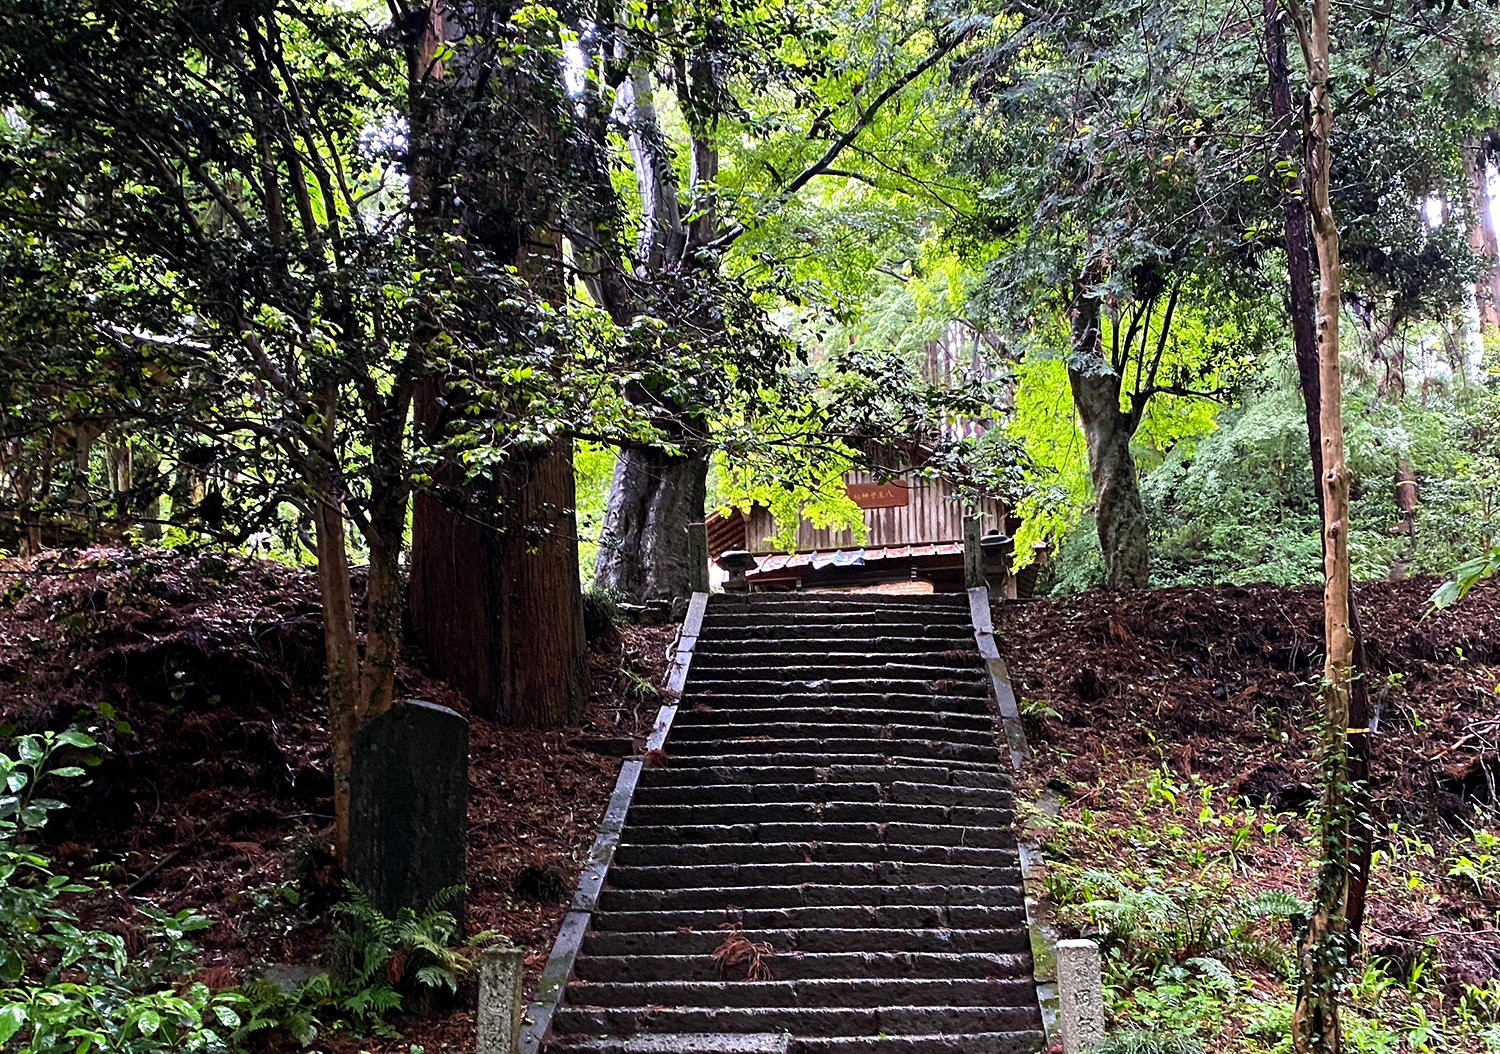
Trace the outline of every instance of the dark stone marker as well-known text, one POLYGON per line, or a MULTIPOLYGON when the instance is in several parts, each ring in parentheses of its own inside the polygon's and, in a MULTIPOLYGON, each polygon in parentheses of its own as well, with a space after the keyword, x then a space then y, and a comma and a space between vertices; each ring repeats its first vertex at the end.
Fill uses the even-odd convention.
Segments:
MULTIPOLYGON (((370 897, 372 904, 389 917, 408 906, 420 914, 438 892, 464 883, 467 809, 468 720, 454 710, 417 699, 394 704, 388 711, 362 723, 356 735, 350 778, 350 815, 349 878, 370 897)), ((456 917, 462 933, 464 906, 462 896, 444 908, 456 917)))

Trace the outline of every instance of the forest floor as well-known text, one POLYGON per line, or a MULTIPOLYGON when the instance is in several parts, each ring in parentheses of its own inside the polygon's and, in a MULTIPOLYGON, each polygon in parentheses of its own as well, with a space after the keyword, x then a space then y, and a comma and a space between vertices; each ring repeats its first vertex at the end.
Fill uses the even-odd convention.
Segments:
MULTIPOLYGON (((1058 816, 1032 815, 1047 844, 1047 886, 1064 928, 1105 930, 1112 1014, 1119 1023, 1195 1033, 1213 1050, 1273 1050, 1285 1024, 1288 924, 1243 903, 1256 889, 1305 894, 1311 885, 1312 746, 1321 623, 1316 590, 1204 587, 1030 601, 997 608, 997 624, 1037 757, 1023 789, 1061 795, 1058 816)), ((141 908, 193 909, 208 917, 197 978, 215 988, 233 986, 272 963, 306 964, 327 949, 326 907, 341 894, 327 850, 329 794, 318 600, 310 573, 260 561, 148 551, 96 550, 0 563, 0 718, 20 729, 90 727, 107 745, 103 763, 46 831, 56 865, 104 883, 76 907, 85 920, 129 939, 141 908)), ((1485 1022, 1500 1016, 1499 845, 1482 843, 1500 767, 1500 583, 1485 583, 1458 607, 1422 619, 1432 582, 1361 585, 1357 592, 1380 719, 1371 772, 1380 838, 1366 928, 1372 959, 1356 970, 1363 1017, 1354 1021, 1352 1050, 1479 1049, 1485 1022), (1441 1023, 1444 1046, 1422 1045, 1419 1015, 1441 1023)), ((469 931, 495 930, 527 948, 530 984, 544 962, 625 752, 637 750, 654 717, 674 627, 618 627, 593 641, 591 702, 578 725, 544 734, 471 717, 469 931)), ((454 1003, 393 1021, 399 1036, 360 1039, 334 1031, 317 1044, 339 1052, 472 1051, 474 991, 466 984, 454 1003)), ((468 710, 464 700, 410 663, 398 670, 398 694, 468 710)))
MULTIPOLYGON (((331 802, 319 603, 312 575, 266 561, 178 556, 162 551, 93 550, 0 562, 0 718, 20 731, 84 727, 107 745, 103 762, 46 831, 56 866, 103 879, 104 889, 73 906, 85 921, 130 939, 138 907, 195 910, 213 921, 201 936, 202 967, 195 976, 214 989, 235 986, 273 962, 304 965, 326 951, 331 933, 325 910, 342 892, 328 847, 331 802)), ((592 642, 590 703, 576 725, 546 732, 509 728, 472 713, 464 699, 408 662, 397 671, 397 698, 424 698, 462 711, 471 719, 467 929, 496 931, 527 949, 528 994, 545 960, 625 755, 639 752, 656 715, 674 626, 613 628, 592 642)), ((467 985, 459 994, 460 1009, 397 1022, 402 1036, 361 1040, 339 1033, 319 1039, 319 1047, 353 1050, 473 1051, 473 991, 467 985)))
MULTIPOLYGON (((1223 586, 1115 594, 1096 592, 998 607, 997 630, 1036 755, 1025 787, 1033 802, 1060 798, 1060 808, 1032 814, 1047 860, 1045 887, 1065 932, 1088 931, 1106 943, 1110 1008, 1117 1023, 1162 1032, 1189 1032, 1213 1050, 1275 1050, 1285 1035, 1293 993, 1285 983, 1294 934, 1281 897, 1255 895, 1269 889, 1309 897, 1316 855, 1308 814, 1318 785, 1316 688, 1321 668, 1321 592, 1316 589, 1223 586)), ((1369 772, 1376 842, 1364 936, 1367 952, 1352 965, 1355 1012, 1345 1020, 1352 1051, 1500 1049, 1500 827, 1495 789, 1500 764, 1500 582, 1486 582, 1460 604, 1423 618, 1435 581, 1360 584, 1356 596, 1377 723, 1369 772)))

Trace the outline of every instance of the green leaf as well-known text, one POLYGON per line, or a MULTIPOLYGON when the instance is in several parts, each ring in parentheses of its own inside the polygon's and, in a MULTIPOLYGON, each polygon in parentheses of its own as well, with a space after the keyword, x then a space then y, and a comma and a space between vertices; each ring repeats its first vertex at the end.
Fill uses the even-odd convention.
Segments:
POLYGON ((161 1023, 160 1015, 156 1011, 146 1010, 140 1016, 137 1022, 138 1028, 143 1035, 153 1035, 159 1030, 161 1023))
POLYGON ((93 749, 98 747, 98 742, 87 734, 74 730, 69 730, 58 735, 57 740, 58 744, 75 747, 81 749, 93 749))
POLYGON ((0 1044, 7 1043, 23 1025, 26 1019, 26 1008, 24 1004, 12 1003, 0 1009, 0 1044))
POLYGON ((80 766, 64 766, 50 771, 50 775, 65 778, 69 778, 81 776, 85 774, 85 769, 80 766))

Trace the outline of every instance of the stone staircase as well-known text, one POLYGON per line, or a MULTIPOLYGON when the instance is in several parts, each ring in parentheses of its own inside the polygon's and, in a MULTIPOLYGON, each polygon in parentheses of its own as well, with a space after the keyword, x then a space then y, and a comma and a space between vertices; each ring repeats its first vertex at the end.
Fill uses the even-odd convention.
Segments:
POLYGON ((997 720, 963 594, 907 596, 795 593, 711 598, 661 764, 643 769, 571 976, 541 1046, 554 1053, 789 1049, 794 1054, 1027 1054, 1044 1049, 1013 823, 1010 763, 996 748, 997 720), (739 936, 775 949, 761 960, 771 979, 747 980, 745 962, 721 971, 712 954, 728 936, 739 936))

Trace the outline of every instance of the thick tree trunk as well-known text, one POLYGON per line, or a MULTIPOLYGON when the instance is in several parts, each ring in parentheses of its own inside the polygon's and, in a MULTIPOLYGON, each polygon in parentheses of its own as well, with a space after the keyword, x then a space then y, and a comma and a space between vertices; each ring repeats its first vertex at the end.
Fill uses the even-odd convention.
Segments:
POLYGON ((576 494, 571 441, 562 439, 541 452, 521 459, 506 468, 502 513, 505 524, 498 570, 498 698, 501 714, 513 725, 547 728, 569 723, 579 718, 587 699, 587 653, 581 600, 575 511, 576 494))
MULTIPOLYGON (((432 488, 414 498, 408 599, 414 628, 435 673, 463 692, 480 713, 513 723, 546 727, 564 723, 580 715, 587 696, 587 642, 583 631, 571 441, 563 440, 538 451, 514 455, 493 485, 472 484, 456 463, 438 467, 432 488)), ((466 238, 493 259, 512 261, 535 295, 561 305, 565 300, 560 240, 544 227, 550 203, 534 196, 502 207, 494 202, 466 206, 459 223, 466 238)), ((426 69, 440 41, 462 38, 465 28, 452 22, 459 12, 433 4, 417 68, 426 69)), ((422 384, 413 402, 418 430, 434 440, 444 418, 436 400, 443 378, 431 377, 422 384)), ((490 144, 490 162, 503 180, 517 174, 502 145, 490 144)), ((460 65, 447 73, 477 85, 494 71, 460 65)), ((414 194, 439 184, 441 174, 429 163, 414 182, 414 194)), ((434 213, 447 208, 447 195, 429 202, 421 194, 420 211, 434 213)), ((467 15, 483 23, 500 10, 479 5, 467 15)), ((480 179, 477 167, 466 178, 480 179)))
MULTIPOLYGON (((1295 184, 1282 187, 1285 248, 1289 274, 1289 312, 1293 323, 1294 353, 1303 399, 1310 454, 1311 481, 1321 525, 1324 521, 1323 460, 1317 312, 1312 280, 1314 262, 1306 200, 1295 184)), ((1368 733, 1354 736, 1348 741, 1348 760, 1356 815, 1366 819, 1353 829, 1345 913, 1352 932, 1357 934, 1362 926, 1374 838, 1366 783, 1372 738, 1368 733)), ((1270 97, 1273 119, 1284 129, 1278 144, 1279 158, 1290 161, 1300 157, 1299 138, 1295 130, 1289 66, 1279 0, 1265 0, 1267 50, 1270 78, 1270 97)), ((1362 635, 1352 591, 1347 601, 1354 646, 1354 665, 1359 674, 1351 685, 1349 726, 1365 729, 1369 723, 1368 685, 1362 635)))
POLYGON ((705 511, 708 459, 703 455, 672 456, 656 449, 634 448, 621 451, 617 459, 595 563, 595 583, 638 601, 676 598, 690 592, 692 557, 686 533, 687 524, 702 521, 705 511))
POLYGON ((1497 253, 1500 249, 1489 204, 1488 184, 1489 160, 1482 141, 1476 148, 1473 161, 1468 167, 1470 199, 1473 218, 1469 231, 1469 242, 1481 259, 1480 271, 1474 287, 1475 298, 1482 329, 1500 326, 1500 269, 1497 265, 1497 253))
POLYGON ((1312 914, 1299 951, 1303 978, 1292 1023, 1293 1045, 1298 1054, 1314 1051, 1338 1054, 1343 1046, 1337 1005, 1343 972, 1350 960, 1351 942, 1347 918, 1353 802, 1349 769, 1350 690, 1354 661, 1354 636, 1350 624, 1349 473, 1345 463, 1340 402, 1342 389, 1339 338, 1341 271, 1338 236, 1329 191, 1331 125, 1329 0, 1312 0, 1310 16, 1298 26, 1307 65, 1309 92, 1306 108, 1307 143, 1305 175, 1319 266, 1318 315, 1317 319, 1323 475, 1325 662, 1323 677, 1323 752, 1324 786, 1320 822, 1321 859, 1312 914))
POLYGON ((1149 585, 1149 557, 1147 524, 1139 488, 1138 474, 1129 446, 1137 421, 1120 407, 1120 377, 1102 353, 1098 302, 1079 293, 1070 312, 1072 354, 1069 365, 1070 388, 1083 425, 1095 498, 1095 512, 1100 548, 1111 589, 1143 588, 1149 585))

